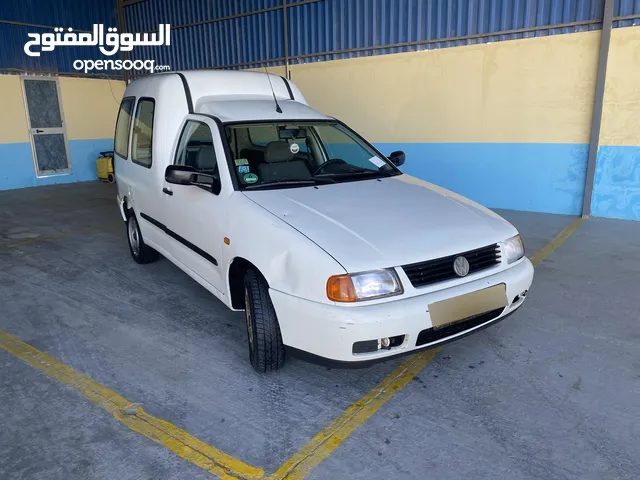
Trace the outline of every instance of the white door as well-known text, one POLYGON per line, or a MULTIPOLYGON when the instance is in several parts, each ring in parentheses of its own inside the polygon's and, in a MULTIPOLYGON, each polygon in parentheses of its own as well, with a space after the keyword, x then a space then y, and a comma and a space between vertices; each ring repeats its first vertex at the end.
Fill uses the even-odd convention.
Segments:
POLYGON ((69 173, 70 167, 66 134, 57 78, 39 77, 22 77, 22 83, 34 163, 37 177, 44 177, 59 174, 69 173))
POLYGON ((170 184, 165 182, 163 186, 164 206, 163 222, 167 229, 168 236, 173 239, 170 253, 182 264, 222 294, 226 284, 222 254, 224 242, 228 197, 230 193, 229 182, 222 181, 222 190, 215 194, 209 186, 213 181, 205 175, 228 176, 224 153, 216 124, 209 118, 193 115, 186 118, 172 164, 189 166, 204 175, 198 175, 197 179, 203 186, 170 184))
POLYGON ((155 114, 155 99, 147 97, 137 99, 132 123, 129 160, 125 162, 119 162, 116 166, 116 172, 123 180, 129 190, 127 194, 136 214, 143 238, 152 247, 157 246, 164 247, 168 242, 160 219, 163 213, 163 196, 161 188, 165 165, 165 159, 157 155, 158 149, 152 146, 158 143, 154 138, 155 114))

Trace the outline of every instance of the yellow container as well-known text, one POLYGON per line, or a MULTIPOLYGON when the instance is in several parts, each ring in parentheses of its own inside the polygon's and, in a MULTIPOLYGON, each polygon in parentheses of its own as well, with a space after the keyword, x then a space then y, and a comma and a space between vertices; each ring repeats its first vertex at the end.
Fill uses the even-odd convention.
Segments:
POLYGON ((106 182, 113 183, 115 182, 114 170, 113 165, 113 151, 108 151, 106 152, 100 152, 101 156, 96 160, 97 173, 99 180, 106 182))

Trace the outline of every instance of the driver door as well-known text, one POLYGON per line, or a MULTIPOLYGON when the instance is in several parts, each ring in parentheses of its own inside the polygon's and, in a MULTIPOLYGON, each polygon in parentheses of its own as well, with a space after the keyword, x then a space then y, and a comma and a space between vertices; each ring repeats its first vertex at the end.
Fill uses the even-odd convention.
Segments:
POLYGON ((207 117, 189 115, 186 120, 176 149, 173 164, 193 167, 195 171, 203 173, 197 177, 199 185, 180 185, 164 182, 163 191, 165 210, 165 224, 171 239, 171 253, 175 259, 200 279, 217 291, 221 297, 226 285, 222 260, 222 251, 228 199, 232 189, 225 161, 225 154, 215 122, 207 117), (220 190, 210 188, 214 182, 209 175, 217 176, 220 180, 220 190))

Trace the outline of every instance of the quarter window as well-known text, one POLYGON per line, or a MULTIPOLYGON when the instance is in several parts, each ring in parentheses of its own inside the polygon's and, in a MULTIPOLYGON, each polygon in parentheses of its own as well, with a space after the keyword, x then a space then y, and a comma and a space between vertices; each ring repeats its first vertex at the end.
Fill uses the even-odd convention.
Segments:
POLYGON ((131 123, 131 113, 133 109, 133 105, 135 100, 134 98, 126 98, 122 100, 117 120, 114 144, 114 150, 117 155, 125 159, 128 159, 129 136, 131 123))
POLYGON ((131 155, 132 161, 145 167, 150 168, 152 163, 152 150, 153 126, 155 103, 152 99, 140 99, 137 106, 133 131, 132 150, 131 155))

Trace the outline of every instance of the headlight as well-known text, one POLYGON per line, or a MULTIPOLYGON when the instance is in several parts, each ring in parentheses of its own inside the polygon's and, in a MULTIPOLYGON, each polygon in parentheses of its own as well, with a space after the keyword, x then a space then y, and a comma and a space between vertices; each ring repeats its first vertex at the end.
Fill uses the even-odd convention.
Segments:
POLYGON ((353 302, 403 294, 403 288, 398 278, 394 269, 387 269, 373 271, 333 276, 328 279, 326 289, 328 298, 333 301, 340 302, 353 302))
POLYGON ((506 257, 508 265, 509 264, 513 263, 520 259, 525 255, 525 251, 523 243, 519 234, 515 236, 510 238, 503 242, 502 245, 503 255, 506 257))

